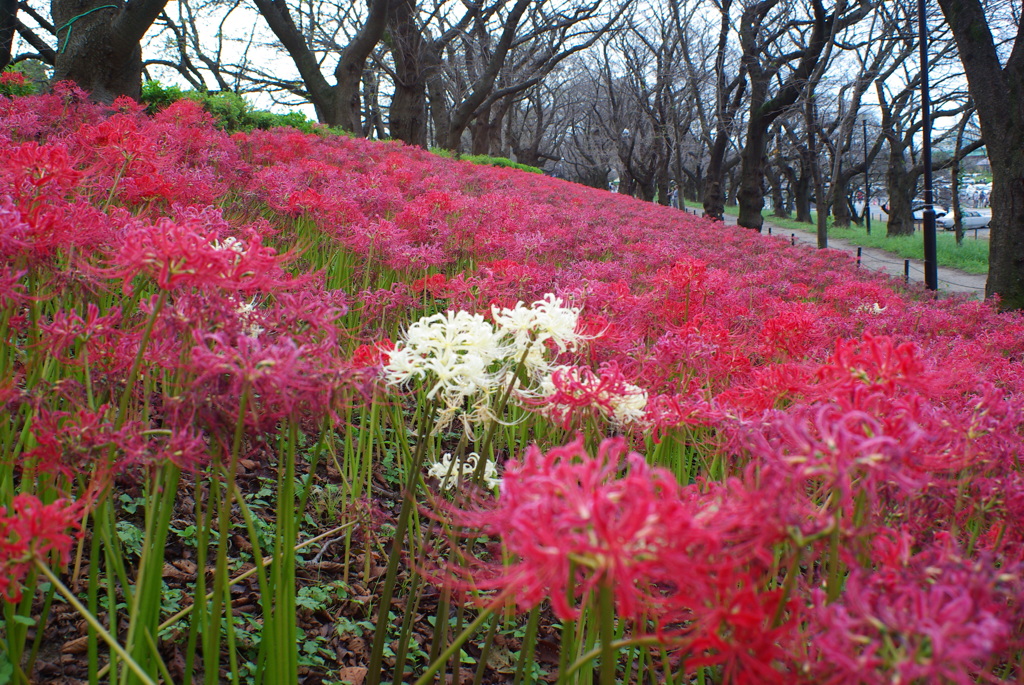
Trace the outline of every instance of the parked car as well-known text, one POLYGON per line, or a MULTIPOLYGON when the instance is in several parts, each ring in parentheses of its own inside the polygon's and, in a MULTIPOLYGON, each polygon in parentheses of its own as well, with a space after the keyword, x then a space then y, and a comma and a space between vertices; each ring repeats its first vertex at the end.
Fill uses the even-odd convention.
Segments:
MULTIPOLYGON (((917 201, 912 206, 913 216, 914 221, 923 221, 923 215, 926 205, 917 201)), ((942 218, 948 214, 947 210, 943 207, 934 203, 932 206, 935 213, 936 219, 942 218)))
MULTIPOLYGON (((974 210, 962 210, 961 215, 961 222, 964 230, 987 228, 991 217, 982 214, 978 211, 974 210)), ((938 220, 938 224, 945 230, 954 230, 954 215, 950 213, 938 220)))

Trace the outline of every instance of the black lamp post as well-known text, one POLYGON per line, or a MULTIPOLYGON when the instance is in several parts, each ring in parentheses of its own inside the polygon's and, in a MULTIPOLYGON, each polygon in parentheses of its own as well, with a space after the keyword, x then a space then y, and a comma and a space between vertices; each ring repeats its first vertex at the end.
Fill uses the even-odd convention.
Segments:
POLYGON ((931 136, 932 128, 928 65, 927 26, 925 8, 925 0, 918 0, 918 22, 921 69, 922 117, 924 180, 924 199, 923 224, 925 275, 926 288, 937 291, 937 282, 936 218, 933 204, 933 190, 931 144, 931 136))
POLYGON ((866 232, 869 236, 871 232, 870 187, 870 166, 868 156, 868 148, 866 124, 866 119, 862 119, 863 146, 865 170, 864 190, 865 214, 865 222, 866 232))

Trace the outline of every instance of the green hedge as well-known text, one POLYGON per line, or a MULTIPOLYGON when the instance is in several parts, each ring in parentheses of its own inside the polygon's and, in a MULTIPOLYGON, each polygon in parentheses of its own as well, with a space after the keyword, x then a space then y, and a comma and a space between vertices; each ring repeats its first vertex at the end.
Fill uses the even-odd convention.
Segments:
POLYGON ((310 120, 303 114, 297 111, 281 114, 255 109, 240 95, 230 92, 207 92, 191 90, 185 91, 176 86, 163 86, 159 81, 151 80, 143 83, 141 100, 151 113, 161 110, 179 99, 185 98, 198 102, 215 118, 217 126, 227 131, 249 131, 255 129, 268 129, 276 127, 287 126, 309 133, 322 132, 326 128, 310 120))
POLYGON ((532 173, 542 174, 544 172, 539 168, 519 163, 503 157, 495 157, 484 155, 457 155, 452 151, 440 148, 431 148, 431 152, 440 156, 448 158, 453 158, 478 164, 500 167, 513 168, 532 173))

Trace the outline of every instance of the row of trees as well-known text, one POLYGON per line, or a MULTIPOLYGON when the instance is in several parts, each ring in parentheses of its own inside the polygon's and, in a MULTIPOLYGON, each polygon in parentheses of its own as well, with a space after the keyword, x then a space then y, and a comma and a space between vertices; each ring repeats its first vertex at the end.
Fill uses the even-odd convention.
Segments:
MULTIPOLYGON (((142 74, 172 74, 195 88, 262 94, 284 104, 310 104, 321 122, 365 136, 390 137, 416 145, 505 156, 599 187, 617 175, 619 191, 667 203, 673 190, 702 203, 707 216, 721 217, 727 201, 738 202, 740 225, 760 231, 767 193, 775 211, 809 219, 812 198, 819 209, 819 244, 826 245, 825 216, 831 211, 840 226, 859 219, 849 198, 869 172, 886 188, 890 204, 889 235, 913 232, 912 205, 923 168, 917 148, 921 129, 916 6, 879 0, 675 0, 641 4, 631 0, 281 0, 121 0, 50 0, 49 12, 34 0, 0 0, 0 61, 7 63, 33 57, 52 65, 55 79, 72 78, 102 101, 124 94, 139 97, 142 74)), ((1020 4, 1011 0, 940 0, 930 3, 933 108, 950 153, 938 164, 955 167, 962 157, 986 142, 993 174, 989 294, 1000 294, 1006 307, 1024 307, 1024 48, 1020 4)))

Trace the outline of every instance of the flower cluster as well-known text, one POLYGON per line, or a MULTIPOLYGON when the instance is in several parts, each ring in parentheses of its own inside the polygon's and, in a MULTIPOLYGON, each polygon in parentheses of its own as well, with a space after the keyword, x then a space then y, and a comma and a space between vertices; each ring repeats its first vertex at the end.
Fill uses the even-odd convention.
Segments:
POLYGON ((80 525, 81 512, 78 506, 65 500, 57 500, 49 504, 43 504, 35 495, 21 494, 15 496, 10 507, 0 506, 0 594, 6 602, 19 602, 23 591, 21 583, 35 560, 46 560, 47 554, 55 553, 59 564, 66 564, 77 531, 80 525))
POLYGON ((426 399, 437 399, 440 405, 436 430, 444 429, 469 404, 471 409, 460 414, 467 429, 484 422, 498 420, 492 400, 509 384, 519 385, 524 381, 513 376, 522 364, 526 383, 550 369, 547 342, 561 352, 574 347, 583 338, 577 331, 579 309, 564 306, 561 298, 549 294, 529 307, 520 302, 511 309, 492 308, 493 325, 481 315, 462 311, 450 311, 424 317, 410 325, 403 336, 387 354, 388 360, 383 369, 384 379, 392 385, 404 385, 414 381, 424 382, 428 388, 426 399))
MULTIPOLYGON (((462 458, 455 458, 449 453, 445 453, 428 467, 427 472, 429 476, 437 479, 441 488, 447 490, 453 489, 462 483, 467 482, 473 477, 479 463, 480 456, 474 451, 462 458)), ((499 487, 500 482, 495 465, 490 460, 484 464, 483 483, 487 488, 493 489, 499 487)))
POLYGON ((570 597, 585 597, 601 583, 613 583, 622 613, 631 616, 642 606, 650 606, 662 593, 655 582, 674 575, 665 554, 674 544, 673 529, 687 519, 676 480, 665 470, 650 468, 639 454, 626 454, 623 440, 605 440, 595 457, 588 454, 581 439, 546 453, 532 446, 519 461, 508 462, 502 478, 500 498, 489 508, 453 512, 455 523, 473 528, 473 533, 495 535, 515 561, 508 567, 472 566, 465 571, 468 582, 478 589, 517 588, 512 598, 522 608, 529 608, 549 597, 559 617, 568 618, 577 615, 578 607, 570 604, 570 597))

